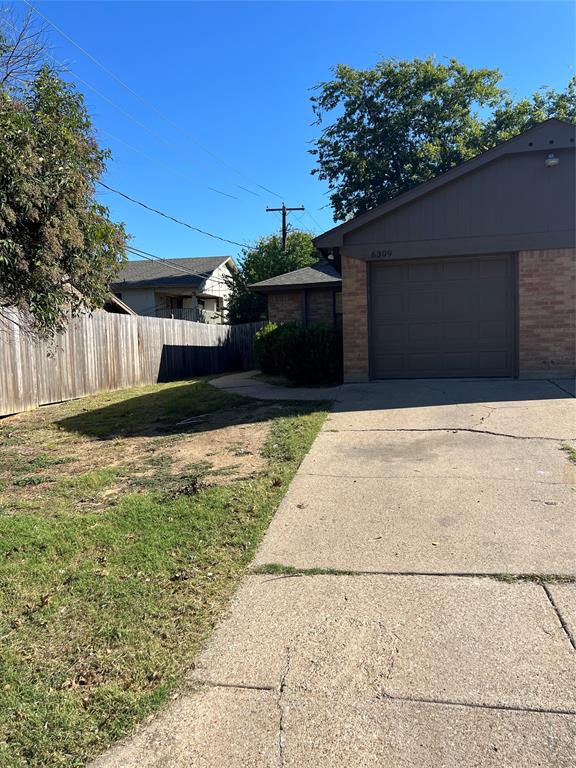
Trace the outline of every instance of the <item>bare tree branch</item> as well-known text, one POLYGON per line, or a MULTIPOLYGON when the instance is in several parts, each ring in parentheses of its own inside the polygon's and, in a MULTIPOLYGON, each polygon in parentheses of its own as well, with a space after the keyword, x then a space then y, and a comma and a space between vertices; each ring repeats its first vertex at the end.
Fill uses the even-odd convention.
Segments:
POLYGON ((45 62, 49 53, 45 25, 39 22, 32 10, 28 9, 23 18, 18 18, 12 9, 3 5, 0 9, 0 88, 7 90, 17 89, 33 78, 45 62))

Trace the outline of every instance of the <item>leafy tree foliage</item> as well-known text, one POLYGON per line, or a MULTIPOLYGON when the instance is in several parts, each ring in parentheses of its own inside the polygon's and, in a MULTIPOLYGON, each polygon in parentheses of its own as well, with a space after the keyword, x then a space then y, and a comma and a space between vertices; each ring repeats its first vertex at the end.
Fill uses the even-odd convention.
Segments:
MULTIPOLYGON (((126 236, 123 227, 110 221, 107 208, 95 200, 95 184, 104 170, 108 152, 98 147, 82 96, 45 65, 33 72, 18 71, 18 77, 3 76, 0 88, 0 309, 15 306, 28 316, 30 330, 41 336, 49 336, 63 328, 71 315, 102 306, 112 279, 125 255, 126 236)), ((14 45, 0 37, 0 73, 10 73, 8 57, 14 62, 14 45)))
POLYGON ((313 264, 318 259, 310 234, 295 229, 287 235, 286 253, 282 252, 281 238, 276 235, 260 238, 252 248, 243 250, 238 270, 230 279, 231 295, 228 308, 229 322, 234 323, 252 322, 266 318, 266 297, 249 291, 248 285, 313 264))
POLYGON ((408 61, 383 59, 371 70, 360 70, 340 64, 334 69, 335 79, 317 85, 317 94, 311 99, 319 125, 333 112, 336 116, 323 130, 311 151, 317 158, 317 168, 311 172, 329 183, 332 206, 337 220, 344 220, 384 202, 419 183, 431 178, 550 117, 576 121, 576 78, 572 79, 563 93, 544 88, 529 98, 515 102, 506 90, 501 87, 502 74, 496 69, 469 69, 454 59, 442 64, 430 58, 408 61))

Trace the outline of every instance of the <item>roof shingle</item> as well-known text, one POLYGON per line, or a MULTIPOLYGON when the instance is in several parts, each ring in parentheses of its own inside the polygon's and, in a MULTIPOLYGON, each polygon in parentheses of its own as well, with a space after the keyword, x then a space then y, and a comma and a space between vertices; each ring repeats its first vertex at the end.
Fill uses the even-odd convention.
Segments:
POLYGON ((133 260, 126 263, 111 287, 115 289, 130 286, 162 285, 181 286, 198 285, 216 269, 232 257, 226 256, 208 257, 165 259, 161 261, 133 260))
POLYGON ((341 282, 341 277, 334 265, 325 260, 321 260, 313 265, 267 279, 248 286, 252 289, 265 292, 266 289, 295 288, 310 286, 321 287, 337 287, 341 282))

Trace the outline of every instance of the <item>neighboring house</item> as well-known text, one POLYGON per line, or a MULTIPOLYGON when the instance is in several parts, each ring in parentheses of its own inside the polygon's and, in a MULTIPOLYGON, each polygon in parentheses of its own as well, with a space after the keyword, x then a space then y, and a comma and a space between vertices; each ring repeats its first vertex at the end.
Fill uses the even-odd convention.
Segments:
MULTIPOLYGON (((576 374, 576 233, 575 229, 576 191, 575 125, 552 118, 486 152, 315 238, 315 245, 323 256, 341 268, 344 369, 345 381, 364 381, 370 379, 448 377, 572 376, 576 374)), ((289 274, 274 280, 290 282, 289 274)))
POLYGON ((117 279, 111 286, 111 291, 125 304, 140 315, 218 323, 226 323, 225 312, 230 291, 226 280, 236 268, 232 257, 218 257, 166 259, 161 261, 135 260, 127 262, 117 279))
POLYGON ((269 321, 280 323, 292 321, 300 322, 306 325, 319 323, 339 327, 341 323, 341 277, 335 265, 325 258, 313 265, 250 285, 250 290, 267 295, 269 321))

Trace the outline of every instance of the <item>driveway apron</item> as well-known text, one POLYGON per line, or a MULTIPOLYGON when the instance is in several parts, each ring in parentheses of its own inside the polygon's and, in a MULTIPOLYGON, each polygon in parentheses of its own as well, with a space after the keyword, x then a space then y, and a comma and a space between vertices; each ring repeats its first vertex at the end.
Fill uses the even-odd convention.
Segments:
POLYGON ((251 575, 247 577, 190 678, 190 690, 131 738, 95 761, 94 767, 160 766, 296 768, 454 768, 467 767, 561 768, 576 764, 576 465, 570 460, 569 447, 576 447, 575 402, 564 381, 388 381, 340 388, 334 409, 296 476, 261 545, 251 575))

